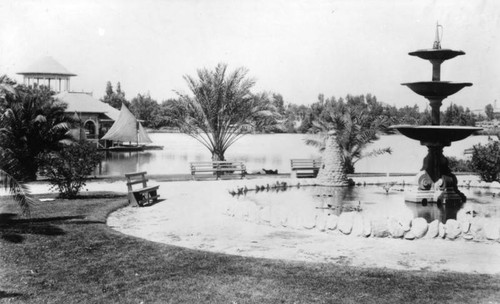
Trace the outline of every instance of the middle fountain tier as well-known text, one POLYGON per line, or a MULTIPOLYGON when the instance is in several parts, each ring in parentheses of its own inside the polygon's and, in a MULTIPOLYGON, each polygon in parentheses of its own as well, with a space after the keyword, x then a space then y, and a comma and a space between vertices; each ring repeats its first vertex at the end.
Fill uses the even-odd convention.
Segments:
POLYGON ((456 176, 451 172, 447 158, 443 154, 443 148, 451 145, 452 142, 461 140, 482 129, 477 127, 451 126, 440 126, 440 109, 443 99, 458 92, 463 88, 472 85, 472 83, 457 83, 440 80, 441 65, 444 61, 466 53, 466 52, 448 49, 441 49, 439 38, 434 43, 434 48, 415 51, 408 54, 430 61, 432 65, 432 81, 402 83, 416 93, 428 99, 432 110, 431 115, 431 126, 397 125, 392 127, 405 136, 418 141, 428 148, 428 153, 423 161, 423 165, 416 177, 417 189, 409 192, 405 199, 407 201, 425 204, 433 202, 440 204, 460 204, 465 202, 466 198, 458 189, 456 176))

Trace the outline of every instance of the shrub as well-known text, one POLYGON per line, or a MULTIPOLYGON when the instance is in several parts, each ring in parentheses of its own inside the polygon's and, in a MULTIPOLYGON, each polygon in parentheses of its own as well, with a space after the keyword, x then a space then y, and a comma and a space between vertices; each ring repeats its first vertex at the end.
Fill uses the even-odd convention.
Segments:
POLYGON ((59 191, 59 197, 64 198, 76 198, 82 187, 84 187, 89 176, 102 159, 102 154, 98 152, 96 147, 89 143, 84 141, 80 141, 64 146, 60 151, 44 154, 42 158, 42 165, 40 170, 40 174, 48 178, 53 187, 59 191))
POLYGON ((455 157, 447 157, 449 164, 449 168, 450 168, 452 172, 471 172, 475 170, 472 168, 470 160, 460 159, 459 159, 455 157))
POLYGON ((471 162, 472 167, 474 171, 478 173, 483 180, 487 182, 498 181, 500 172, 500 143, 497 141, 492 141, 485 145, 478 144, 473 147, 473 152, 471 162))

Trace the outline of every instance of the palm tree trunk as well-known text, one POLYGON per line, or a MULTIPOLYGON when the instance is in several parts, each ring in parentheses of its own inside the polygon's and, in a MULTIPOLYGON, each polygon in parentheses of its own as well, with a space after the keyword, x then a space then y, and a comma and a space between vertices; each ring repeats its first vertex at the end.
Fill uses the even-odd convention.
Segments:
POLYGON ((212 161, 225 161, 224 153, 221 153, 217 151, 213 151, 212 154, 212 161))
POLYGON ((337 142, 336 135, 335 131, 330 131, 327 135, 325 146, 325 148, 322 154, 322 165, 318 174, 317 178, 319 185, 332 186, 348 186, 348 179, 345 173, 345 164, 342 157, 342 151, 337 142))

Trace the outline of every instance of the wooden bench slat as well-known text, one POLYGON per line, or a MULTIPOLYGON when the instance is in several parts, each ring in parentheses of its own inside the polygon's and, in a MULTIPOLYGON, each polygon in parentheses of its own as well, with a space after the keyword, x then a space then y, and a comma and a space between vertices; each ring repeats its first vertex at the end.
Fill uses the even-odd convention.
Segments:
POLYGON ((131 191, 135 193, 149 192, 153 190, 155 190, 159 189, 159 186, 152 186, 148 187, 139 189, 135 189, 131 191))
POLYGON ((146 175, 147 173, 147 171, 141 171, 143 172, 129 173, 125 173, 125 175, 127 178, 141 175, 146 175))
POLYGON ((243 162, 233 161, 215 161, 211 162, 190 162, 191 173, 194 179, 197 173, 213 173, 217 179, 224 173, 235 173, 239 172, 242 178, 243 178, 246 173, 246 167, 243 162))
POLYGON ((144 180, 139 180, 127 182, 127 185, 132 185, 141 183, 146 182, 147 182, 150 180, 148 179, 142 179, 144 180))
POLYGON ((291 169, 293 174, 294 172, 296 177, 316 177, 322 164, 322 161, 317 159, 291 159, 291 169))

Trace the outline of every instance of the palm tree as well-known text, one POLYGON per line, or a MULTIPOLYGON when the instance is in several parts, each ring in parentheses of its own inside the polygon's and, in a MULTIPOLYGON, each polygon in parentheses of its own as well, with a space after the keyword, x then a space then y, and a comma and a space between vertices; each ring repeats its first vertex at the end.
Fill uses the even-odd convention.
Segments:
POLYGON ((225 160, 225 152, 233 143, 253 129, 268 126, 275 124, 278 116, 274 107, 265 94, 252 94, 250 89, 255 85, 255 81, 246 77, 248 71, 243 68, 239 68, 229 74, 226 64, 218 64, 213 72, 205 68, 197 71, 198 79, 188 76, 183 76, 194 96, 178 93, 180 98, 172 101, 168 104, 169 122, 178 127, 180 131, 196 139, 212 153, 212 161, 225 160))
MULTIPOLYGON (((13 169, 15 163, 13 159, 8 160, 5 156, 2 149, 0 149, 0 183, 2 188, 12 196, 15 201, 19 204, 23 214, 29 216, 30 211, 30 207, 35 201, 35 199, 31 197, 28 187, 14 178, 6 170, 17 171, 21 171, 13 169)), ((4 75, 0 77, 0 109, 6 105, 6 98, 14 96, 16 92, 14 86, 16 83, 4 75)))
POLYGON ((73 122, 73 118, 65 113, 66 105, 52 98, 53 93, 46 87, 27 87, 23 85, 16 85, 13 94, 9 90, 1 94, 2 100, 0 104, 0 150, 3 157, 13 163, 11 167, 17 170, 9 172, 13 178, 23 181, 35 180, 40 163, 40 157, 41 153, 60 149, 60 142, 71 138, 66 134, 73 122))
MULTIPOLYGON (((386 153, 391 153, 392 151, 389 147, 381 149, 374 150, 367 153, 362 153, 368 145, 379 138, 378 133, 387 129, 390 121, 384 116, 374 117, 370 115, 367 109, 357 106, 343 104, 338 107, 329 107, 325 108, 321 115, 313 121, 313 132, 319 133, 319 137, 306 139, 306 144, 318 147, 321 151, 325 151, 326 144, 326 140, 333 137, 328 135, 329 131, 334 130, 336 142, 339 148, 342 170, 344 174, 354 174, 356 162, 365 157, 370 157, 386 153)), ((328 155, 324 155, 324 157, 333 157, 328 155)))

